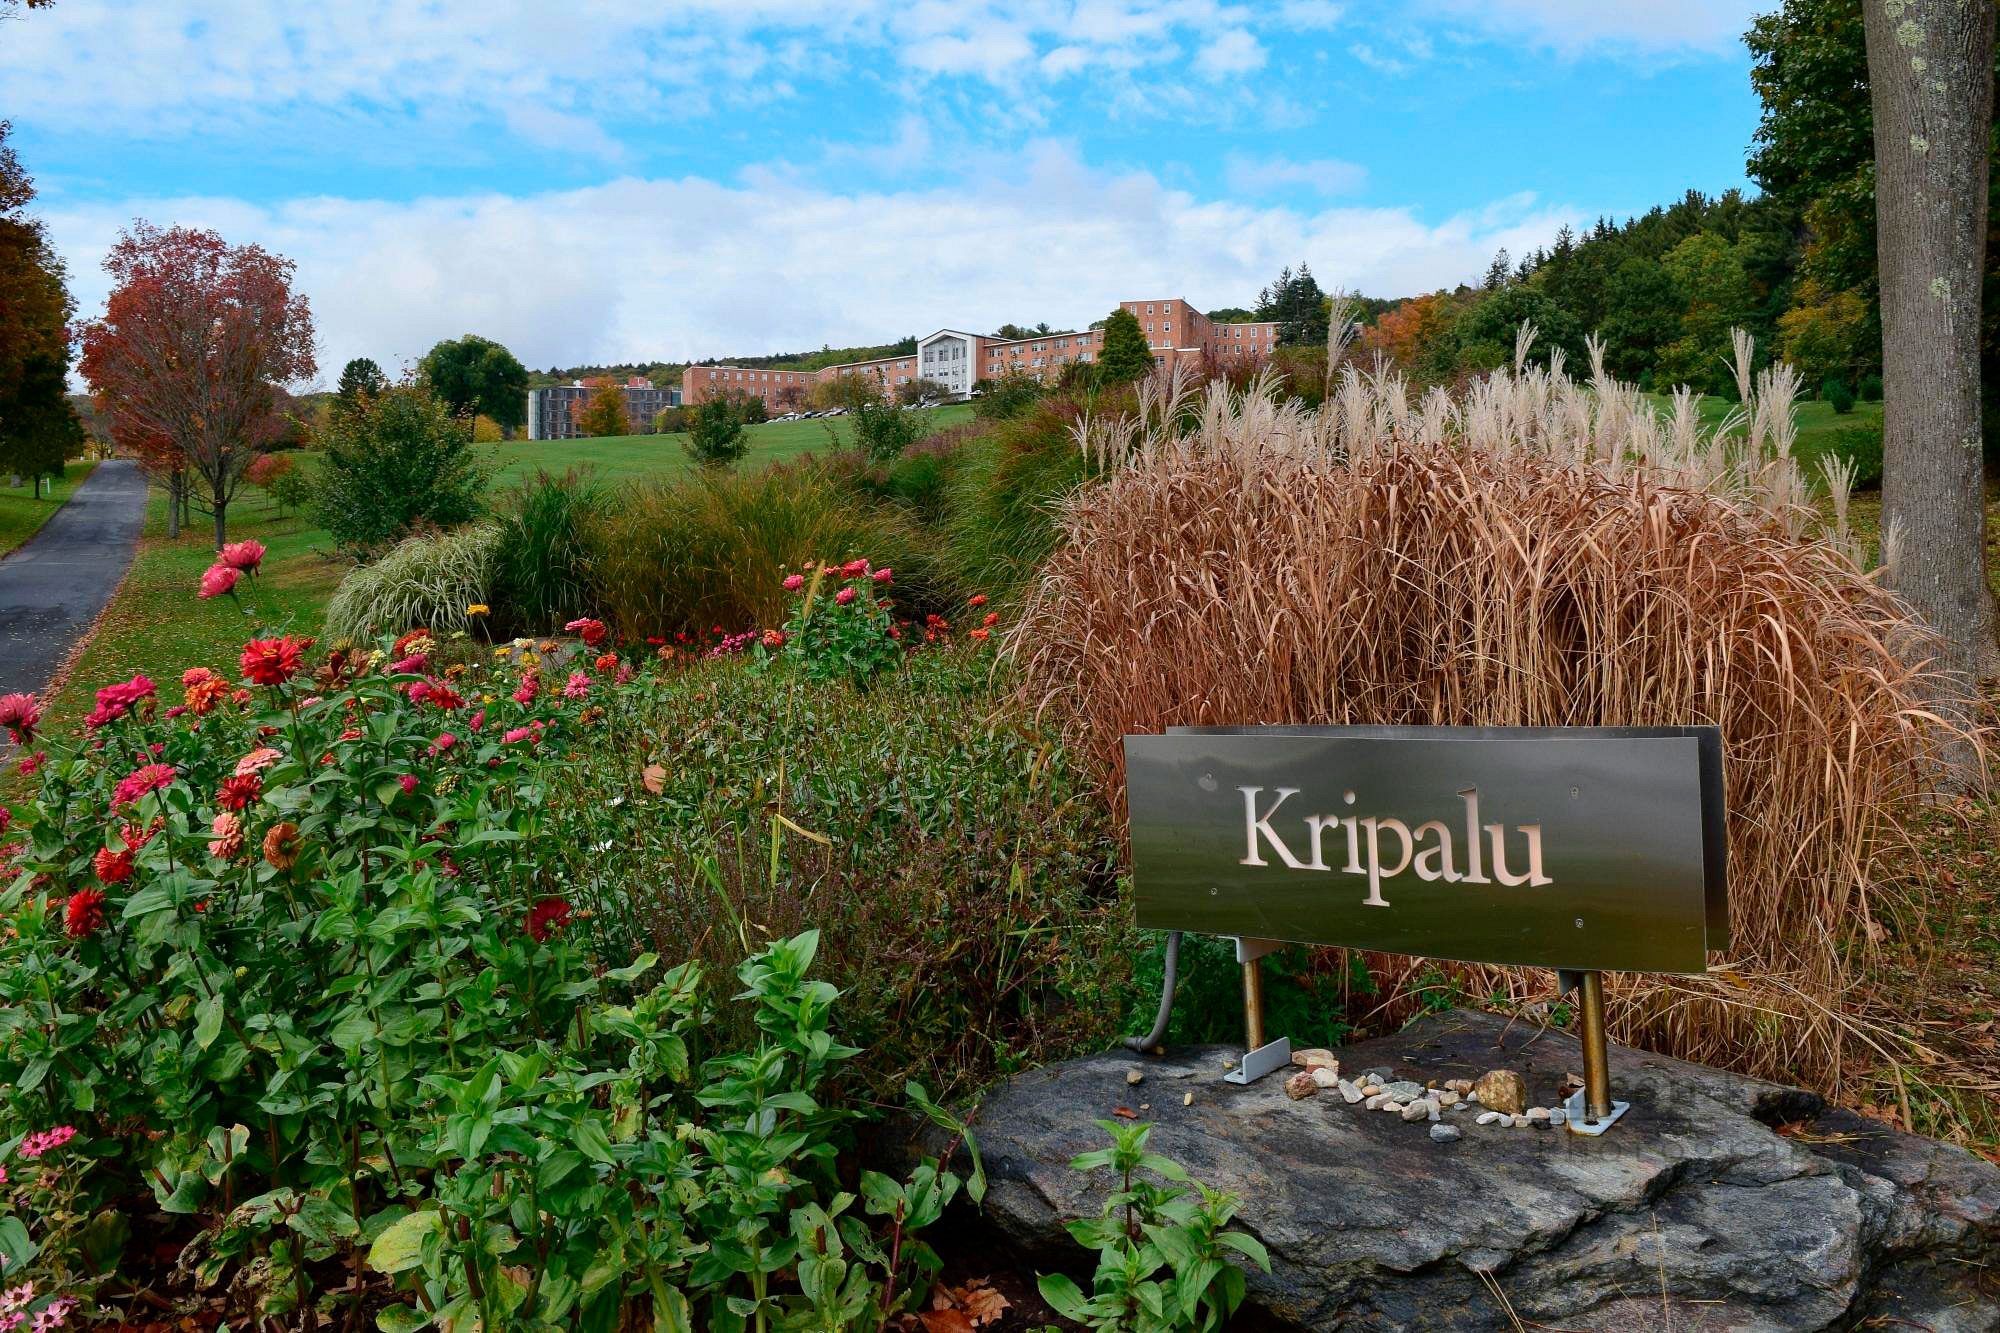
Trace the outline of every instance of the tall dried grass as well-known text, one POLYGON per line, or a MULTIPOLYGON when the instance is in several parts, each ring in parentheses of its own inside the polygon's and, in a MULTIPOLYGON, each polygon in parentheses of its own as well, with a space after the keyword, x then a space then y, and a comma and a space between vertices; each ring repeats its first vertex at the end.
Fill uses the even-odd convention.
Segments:
MULTIPOLYGON (((1839 1090, 1860 1058, 1901 1053, 1848 995, 1886 936, 1876 918, 1898 905, 1882 878, 1924 784, 1938 725, 1918 706, 1935 684, 1894 649, 1917 631, 1899 604, 1859 570, 1841 526, 1816 537, 1807 481, 1790 453, 1792 373, 1781 366, 1750 380, 1748 347, 1738 350, 1745 405, 1718 430, 1702 431, 1689 394, 1662 415, 1594 363, 1589 384, 1525 366, 1525 338, 1515 364, 1456 399, 1436 392, 1413 402, 1397 378, 1338 365, 1323 409, 1309 412, 1255 385, 1245 393, 1160 378, 1143 389, 1139 416, 1080 422, 1076 440, 1103 484, 1078 489, 1064 505, 1063 538, 1010 641, 1029 699, 1058 716, 1076 745, 1096 758, 1107 798, 1122 809, 1121 736, 1182 724, 1720 725, 1726 747, 1734 945, 1707 978, 1613 977, 1610 1012, 1616 1038, 1681 1056, 1839 1090)), ((1457 969, 1471 993, 1547 999, 1550 975, 1474 966, 1457 969)), ((1395 984, 1369 1022, 1397 1020, 1412 1008, 1401 986, 1423 963, 1382 957, 1370 964, 1395 984)))

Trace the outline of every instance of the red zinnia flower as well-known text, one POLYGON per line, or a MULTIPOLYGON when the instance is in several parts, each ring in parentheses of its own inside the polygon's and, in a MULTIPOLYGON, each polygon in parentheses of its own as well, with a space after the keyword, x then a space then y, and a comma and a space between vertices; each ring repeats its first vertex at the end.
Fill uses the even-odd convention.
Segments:
POLYGON ((985 605, 988 599, 986 595, 982 594, 976 594, 968 599, 968 606, 976 608, 985 605))
POLYGON ((117 884, 123 882, 133 874, 135 866, 135 852, 130 848, 114 851, 109 848, 100 848, 93 858, 94 869, 98 878, 105 884, 117 884))
POLYGON ((984 628, 978 628, 969 632, 969 637, 975 640, 985 640, 989 637, 990 631, 984 628))
POLYGON ((884 567, 873 572, 872 577, 873 581, 886 585, 892 582, 893 572, 890 567, 884 567))
POLYGON ((262 543, 253 538, 223 546, 218 554, 218 561, 222 566, 253 573, 261 564, 267 549, 262 543))
POLYGON ((850 604, 855 600, 858 594, 855 588, 851 586, 841 588, 836 594, 835 599, 836 603, 843 606, 850 604))
POLYGON ((116 808, 136 803, 142 796, 170 784, 176 776, 174 768, 170 765, 155 763, 142 766, 120 780, 113 793, 112 804, 116 808))
POLYGON ((795 573, 784 578, 782 586, 788 591, 797 591, 804 586, 805 580, 803 575, 795 573))
POLYGON ((405 795, 413 795, 418 790, 419 781, 413 774, 403 774, 397 779, 401 789, 405 795))
POLYGON ((127 714, 137 704, 155 694, 155 684, 141 672, 128 681, 104 687, 97 691, 95 697, 96 706, 84 721, 88 730, 95 730, 127 714))
POLYGON ((86 888, 77 891, 68 898, 64 910, 64 928, 67 935, 74 939, 81 939, 92 934, 103 925, 105 918, 105 895, 100 889, 86 888))
POLYGON ((260 797, 262 779, 260 774, 252 772, 232 776, 224 780, 217 797, 217 804, 225 810, 240 811, 260 797))
POLYGON ((608 636, 608 629, 599 619, 581 618, 567 623, 564 628, 566 632, 577 634, 587 646, 595 648, 602 644, 608 636))
POLYGON ((558 897, 546 897, 534 902, 527 915, 525 925, 526 931, 535 942, 542 943, 568 923, 572 910, 566 900, 558 897))
POLYGON ((296 675, 302 666, 304 652, 316 641, 309 638, 297 638, 288 635, 281 638, 249 641, 244 647, 240 660, 241 675, 255 684, 271 686, 281 684, 296 675))
POLYGON ((762 637, 762 644, 767 650, 775 651, 783 648, 786 642, 786 634, 780 629, 773 628, 765 630, 762 637))
POLYGON ((200 579, 198 598, 205 599, 231 593, 241 577, 241 571, 226 564, 219 563, 211 566, 200 579))
POLYGON ((47 759, 47 753, 43 751, 37 751, 22 759, 17 766, 17 771, 24 776, 33 776, 43 765, 47 759))

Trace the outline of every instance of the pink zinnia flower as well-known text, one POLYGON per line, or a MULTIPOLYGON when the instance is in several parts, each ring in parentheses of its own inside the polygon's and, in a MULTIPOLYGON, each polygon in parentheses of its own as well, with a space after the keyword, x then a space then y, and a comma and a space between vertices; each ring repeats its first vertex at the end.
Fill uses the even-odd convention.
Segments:
POLYGON ((418 779, 413 775, 405 774, 397 778, 404 795, 414 795, 418 789, 419 785, 418 779))
POLYGON ((892 582, 892 568, 885 567, 875 571, 872 575, 873 580, 877 583, 886 585, 892 582))
POLYGON ((803 575, 795 573, 783 579, 783 587, 788 591, 797 591, 804 586, 805 580, 803 575))
POLYGON ((869 562, 865 559, 855 559, 842 566, 840 571, 843 576, 850 577, 857 577, 867 574, 869 567, 869 562))
POLYGON ((203 600, 226 594, 230 594, 241 577, 241 571, 228 565, 218 563, 210 567, 201 578, 198 595, 203 600))
POLYGON ((535 729, 530 726, 521 726, 507 730, 503 735, 503 742, 507 744, 515 744, 525 740, 532 740, 536 735, 535 729))
POLYGON ((434 757, 450 749, 458 743, 458 737, 452 732, 440 732, 428 748, 429 754, 434 757))
POLYGON ((130 680, 101 688, 95 693, 96 706, 86 720, 86 729, 95 730, 129 713, 133 706, 155 694, 155 684, 141 672, 130 680))
POLYGON ((24 776, 33 776, 46 762, 48 757, 46 751, 36 751, 23 758, 17 765, 17 771, 24 776))
POLYGON ((563 692, 566 697, 574 699, 581 699, 588 695, 590 687, 590 681, 588 675, 581 671, 573 671, 569 677, 563 692))
POLYGON ((223 546, 217 555, 220 566, 246 572, 256 572, 268 550, 262 543, 254 539, 248 539, 223 546))
POLYGON ((841 587, 835 598, 836 603, 843 606, 851 603, 857 598, 857 590, 851 586, 841 587))
POLYGON ((155 763, 142 766, 121 779, 114 791, 112 803, 115 808, 134 804, 144 795, 170 784, 176 776, 176 770, 170 765, 155 763))
POLYGON ((217 814, 212 822, 213 839, 207 844, 210 856, 225 860, 232 860, 242 853, 245 841, 243 829, 238 816, 226 810, 217 814))
POLYGON ((24 1137, 16 1150, 16 1155, 23 1159, 33 1160, 56 1148, 61 1147, 75 1137, 77 1131, 70 1125, 60 1125, 50 1129, 31 1133, 24 1137))
POLYGON ((468 722, 469 729, 475 732, 482 731, 485 718, 485 712, 483 708, 474 712, 468 722))
POLYGON ((234 769, 236 777, 263 771, 282 758, 282 752, 272 747, 260 747, 243 756, 237 763, 234 769))
POLYGON ((0 727, 7 731, 15 743, 24 745, 30 742, 40 718, 40 707, 34 695, 27 693, 13 693, 0 696, 0 727))
POLYGON ((524 706, 533 703, 538 694, 539 686, 538 679, 532 675, 524 677, 511 696, 515 702, 524 706))

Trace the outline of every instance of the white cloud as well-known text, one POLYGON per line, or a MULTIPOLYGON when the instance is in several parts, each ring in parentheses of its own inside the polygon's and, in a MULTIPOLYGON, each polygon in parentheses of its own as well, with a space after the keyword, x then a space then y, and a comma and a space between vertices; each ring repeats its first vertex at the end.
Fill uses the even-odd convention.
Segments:
POLYGON ((1423 0, 1429 13, 1464 21, 1490 37, 1571 55, 1604 50, 1641 55, 1655 55, 1687 52, 1714 53, 1734 47, 1756 14, 1771 7, 1769 0, 1423 0))
POLYGON ((1198 198, 1142 172, 1111 174, 1087 167, 1066 147, 1044 142, 966 184, 897 191, 834 193, 773 172, 749 172, 737 186, 698 180, 623 179, 588 188, 522 197, 482 194, 401 202, 308 197, 265 206, 214 198, 134 199, 49 214, 85 315, 101 306, 105 280, 99 265, 118 228, 132 217, 216 227, 233 241, 257 241, 295 259, 321 331, 323 379, 356 354, 393 366, 418 358, 435 340, 474 331, 503 340, 533 367, 630 358, 684 359, 871 342, 947 325, 982 329, 1024 319, 1079 326, 1129 297, 1182 295, 1204 308, 1245 302, 1284 265, 1309 262, 1322 284, 1398 296, 1475 278, 1498 247, 1526 253, 1585 215, 1520 196, 1432 225, 1401 208, 1333 208, 1312 212, 1198 198))
POLYGON ((1196 49, 1195 67, 1209 78, 1221 78, 1253 72, 1267 64, 1268 53, 1252 34, 1242 28, 1230 28, 1209 39, 1196 49))
POLYGON ((1345 193, 1359 189, 1366 182, 1367 170, 1358 164, 1334 159, 1297 161, 1282 159, 1255 159, 1233 154, 1226 164, 1225 179, 1232 194, 1259 195, 1278 190, 1302 187, 1326 195, 1345 193))

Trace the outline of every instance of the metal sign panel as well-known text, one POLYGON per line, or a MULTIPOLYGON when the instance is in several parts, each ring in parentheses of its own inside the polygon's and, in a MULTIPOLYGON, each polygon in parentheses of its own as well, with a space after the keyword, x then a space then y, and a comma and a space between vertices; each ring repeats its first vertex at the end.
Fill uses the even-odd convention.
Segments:
POLYGON ((1710 728, 1270 728, 1183 731, 1125 738, 1134 871, 1140 926, 1354 947, 1466 961, 1587 969, 1699 972, 1726 937, 1719 736, 1710 728))

